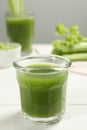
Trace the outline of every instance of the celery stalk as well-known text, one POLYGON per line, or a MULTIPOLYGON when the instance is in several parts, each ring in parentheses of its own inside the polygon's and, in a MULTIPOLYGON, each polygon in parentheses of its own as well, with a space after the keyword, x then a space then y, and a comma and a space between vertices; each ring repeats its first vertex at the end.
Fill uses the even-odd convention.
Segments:
POLYGON ((70 48, 63 46, 65 47, 61 47, 61 51, 59 47, 58 49, 57 47, 53 49, 52 53, 55 54, 63 55, 66 54, 78 53, 82 53, 87 52, 87 42, 84 42, 77 44, 72 47, 74 48, 70 48))
POLYGON ((63 40, 58 40, 58 39, 52 42, 53 48, 52 52, 51 52, 52 54, 61 55, 66 57, 73 61, 82 61, 86 60, 87 62, 87 38, 82 36, 81 34, 80 36, 80 29, 77 25, 71 26, 68 28, 67 28, 62 24, 58 24, 56 27, 56 34, 59 36, 63 37, 63 40))
POLYGON ((24 11, 23 4, 23 0, 8 0, 9 9, 11 13, 18 14, 22 13, 24 11))
POLYGON ((75 54, 70 54, 62 55, 65 57, 71 60, 72 61, 87 61, 87 53, 73 53, 75 54))

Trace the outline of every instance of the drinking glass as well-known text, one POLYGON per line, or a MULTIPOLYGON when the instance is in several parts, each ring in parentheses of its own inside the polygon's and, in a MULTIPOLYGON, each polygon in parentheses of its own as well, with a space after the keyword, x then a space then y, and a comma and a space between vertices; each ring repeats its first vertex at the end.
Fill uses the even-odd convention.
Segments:
POLYGON ((25 12, 21 14, 15 14, 8 12, 6 14, 6 28, 8 37, 11 42, 15 42, 20 43, 22 47, 22 51, 24 52, 28 52, 31 51, 32 47, 32 44, 34 36, 34 20, 35 22, 33 12, 25 12))
POLYGON ((68 73, 68 68, 69 68, 71 64, 70 60, 60 56, 51 55, 47 56, 41 56, 25 57, 20 59, 13 63, 16 70, 17 78, 19 85, 20 91, 21 103, 22 115, 26 118, 38 123, 46 123, 50 124, 58 122, 63 116, 65 110, 66 92, 67 83, 68 73))

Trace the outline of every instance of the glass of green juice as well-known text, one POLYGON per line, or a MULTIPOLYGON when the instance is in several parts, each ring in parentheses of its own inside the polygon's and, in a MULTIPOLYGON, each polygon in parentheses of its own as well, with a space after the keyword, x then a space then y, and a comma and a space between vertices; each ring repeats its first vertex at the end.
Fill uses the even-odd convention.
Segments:
POLYGON ((34 36, 34 20, 35 22, 33 12, 25 12, 20 14, 16 14, 9 12, 7 12, 6 15, 6 28, 8 37, 11 42, 15 42, 20 43, 22 47, 22 51, 24 52, 28 52, 31 51, 32 47, 32 43, 34 36))
POLYGON ((26 118, 30 119, 32 121, 39 123, 45 123, 50 124, 59 122, 63 116, 65 109, 66 94, 66 90, 68 74, 68 68, 69 68, 71 64, 70 60, 60 56, 50 55, 46 56, 39 56, 27 57, 23 57, 20 59, 14 62, 14 66, 16 70, 17 79, 19 84, 20 91, 21 103, 22 115, 26 118))

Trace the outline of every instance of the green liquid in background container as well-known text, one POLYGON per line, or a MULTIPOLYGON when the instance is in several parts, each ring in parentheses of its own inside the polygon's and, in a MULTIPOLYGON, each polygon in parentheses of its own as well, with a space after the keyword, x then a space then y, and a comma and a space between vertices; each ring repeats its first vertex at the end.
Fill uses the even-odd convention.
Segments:
POLYGON ((6 19, 7 33, 10 40, 10 41, 14 42, 19 43, 22 45, 22 51, 30 51, 31 49, 31 47, 34 35, 34 18, 30 16, 31 17, 9 17, 9 15, 6 19))

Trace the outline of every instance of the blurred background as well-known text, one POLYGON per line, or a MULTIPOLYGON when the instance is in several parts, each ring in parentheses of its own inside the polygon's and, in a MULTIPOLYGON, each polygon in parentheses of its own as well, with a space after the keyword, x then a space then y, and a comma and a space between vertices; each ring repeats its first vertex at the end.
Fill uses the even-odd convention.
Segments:
MULTIPOLYGON (((65 24, 66 26, 70 26, 76 24, 74 25, 79 25, 79 26, 81 30, 81 34, 85 36, 87 36, 87 0, 24 0, 24 5, 26 10, 32 10, 34 12, 35 18, 35 36, 34 43, 51 43, 55 38, 55 28, 56 24, 61 23, 65 24)), ((7 39, 6 33, 5 18, 5 14, 7 10, 8 6, 7 4, 7 0, 0 0, 0 41, 6 41, 7 39)))

